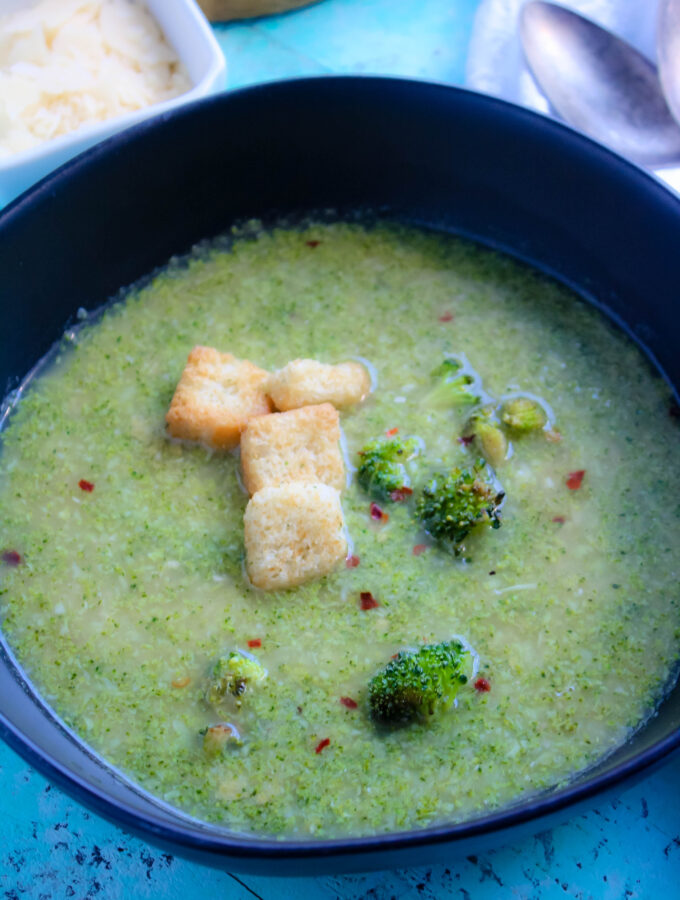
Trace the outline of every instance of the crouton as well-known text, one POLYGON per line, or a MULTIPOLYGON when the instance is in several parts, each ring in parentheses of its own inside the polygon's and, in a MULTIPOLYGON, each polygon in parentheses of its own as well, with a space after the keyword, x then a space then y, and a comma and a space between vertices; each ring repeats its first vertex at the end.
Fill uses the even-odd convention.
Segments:
POLYGON ((340 490, 345 486, 344 462, 339 445, 340 433, 338 412, 330 403, 257 417, 250 420, 241 437, 241 461, 244 484, 249 493, 253 494, 265 487, 295 482, 323 483, 340 490))
POLYGON ((265 388, 277 409, 283 411, 299 408, 303 406, 328 402, 338 408, 342 408, 360 402, 370 391, 370 377, 364 366, 357 362, 346 362, 334 366, 321 363, 315 360, 297 359, 289 363, 282 369, 272 374, 265 388))
POLYGON ((166 419, 169 434, 176 438, 199 442, 216 449, 230 449, 238 445, 241 432, 251 417, 271 412, 271 404, 262 387, 270 374, 246 360, 240 360, 228 353, 221 353, 215 348, 196 346, 191 352, 174 394, 166 419))
POLYGON ((274 487, 266 487, 256 493, 249 501, 244 518, 245 540, 248 574, 253 585, 264 590, 276 590, 290 588, 329 573, 346 555, 347 547, 339 491, 322 483, 307 484, 297 482, 274 487))

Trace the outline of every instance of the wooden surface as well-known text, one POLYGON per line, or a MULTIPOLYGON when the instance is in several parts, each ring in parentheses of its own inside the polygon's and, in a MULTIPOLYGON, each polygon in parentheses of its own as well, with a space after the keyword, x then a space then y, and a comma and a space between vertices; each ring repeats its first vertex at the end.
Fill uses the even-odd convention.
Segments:
POLYGON ((679 762, 625 791, 614 804, 605 804, 558 827, 518 841, 511 841, 500 849, 451 859, 444 865, 356 875, 279 879, 219 872, 158 851, 83 810, 29 768, 5 747, 0 746, 0 782, 2 786, 2 841, 0 845, 0 897, 4 900, 145 900, 152 897, 167 900, 319 900, 506 900, 674 900, 680 896, 680 766, 679 762))
MULTIPOLYGON (((0 900, 92 900, 141 900, 158 897, 167 900, 253 900, 417 900, 486 900, 508 898, 523 900, 658 900, 680 899, 680 760, 623 792, 614 804, 605 804, 558 827, 506 845, 498 850, 451 858, 446 865, 363 875, 284 879, 226 874, 162 853, 88 813, 23 763, 13 752, 0 743, 0 900)), ((332 72, 395 74, 460 84, 463 79, 466 48, 478 0, 325 0, 314 5, 281 16, 217 27, 216 34, 227 55, 230 88, 285 77, 332 72)))
POLYGON ((284 12, 307 5, 317 0, 198 0, 199 5, 210 21, 219 22, 237 19, 257 17, 284 12))

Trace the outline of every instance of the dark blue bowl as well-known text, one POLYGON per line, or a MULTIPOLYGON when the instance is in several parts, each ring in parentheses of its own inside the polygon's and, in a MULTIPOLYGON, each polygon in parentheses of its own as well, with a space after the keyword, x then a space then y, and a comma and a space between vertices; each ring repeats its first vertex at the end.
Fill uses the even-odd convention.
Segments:
MULTIPOLYGON (((246 89, 203 102, 127 131, 74 160, 18 200, 0 216, 0 385, 14 387, 59 336, 79 307, 93 308, 173 255, 247 217, 271 217, 332 208, 341 214, 367 208, 430 227, 464 234, 527 261, 562 280, 619 322, 643 346, 672 385, 680 384, 678 289, 680 282, 680 202, 649 175, 567 128, 509 104, 454 88, 399 80, 349 77, 300 80, 246 89)), ((151 798, 98 758, 65 729, 22 676, 6 646, 0 653, 0 733, 24 758, 88 806, 148 840, 213 865, 266 874, 298 874, 412 865, 499 843, 521 828, 543 828, 553 818, 663 761, 680 746, 680 690, 673 690, 654 717, 621 749, 567 787, 465 823, 377 837, 330 841, 277 841, 243 837, 194 822, 151 798)))

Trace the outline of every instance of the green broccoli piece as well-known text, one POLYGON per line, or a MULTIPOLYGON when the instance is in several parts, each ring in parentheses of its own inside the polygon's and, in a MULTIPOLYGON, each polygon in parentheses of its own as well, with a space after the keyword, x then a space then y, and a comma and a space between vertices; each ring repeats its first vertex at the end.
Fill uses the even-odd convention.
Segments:
POLYGON ((505 496, 484 461, 480 459, 472 468, 454 468, 449 472, 436 475, 424 488, 416 506, 416 516, 425 530, 437 540, 451 547, 457 555, 464 551, 463 542, 471 531, 480 526, 487 525, 495 529, 500 527, 500 506, 505 496))
POLYGON ((544 409, 538 402, 528 397, 519 396, 508 399, 503 405, 501 412, 501 421, 510 430, 522 434, 537 430, 543 429, 547 421, 547 417, 544 409))
POLYGON ((475 378, 468 373, 461 372, 462 364, 454 358, 447 358, 431 372, 431 376, 437 380, 434 388, 426 395, 426 403, 435 407, 457 407, 477 404, 482 400, 474 388, 476 383, 475 378))
POLYGON ((404 724, 418 718, 422 719, 450 708, 459 690, 469 679, 464 670, 469 667, 470 654, 458 640, 425 645, 419 649, 402 651, 371 679, 369 686, 369 706, 372 718, 377 722, 388 725, 404 724))
POLYGON ((207 756, 214 757, 219 755, 229 749, 234 749, 243 745, 243 742, 238 731, 235 726, 230 723, 222 723, 206 728, 203 732, 203 749, 207 756))
POLYGON ((237 651, 231 651, 227 656, 218 658, 214 666, 206 689, 205 698, 208 703, 214 706, 218 706, 230 696, 234 697, 236 706, 241 707, 241 699, 249 686, 263 681, 267 675, 266 670, 252 655, 237 651))
POLYGON ((383 500, 396 499, 393 495, 408 486, 408 477, 403 463, 412 457, 418 452, 418 443, 415 438, 403 439, 393 437, 391 438, 379 438, 370 442, 359 452, 360 460, 357 475, 359 484, 370 494, 383 500))
POLYGON ((495 409, 491 406, 486 406, 474 412, 468 421, 465 432, 466 437, 473 437, 476 445, 489 464, 495 468, 505 460, 508 448, 508 441, 495 415, 495 409))

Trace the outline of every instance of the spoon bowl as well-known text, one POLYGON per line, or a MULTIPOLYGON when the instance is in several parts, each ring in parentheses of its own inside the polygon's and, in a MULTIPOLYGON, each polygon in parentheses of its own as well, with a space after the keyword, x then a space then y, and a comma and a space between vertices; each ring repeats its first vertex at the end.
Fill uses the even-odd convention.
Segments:
POLYGON ((652 167, 673 165, 680 161, 680 128, 669 111, 654 65, 632 46, 593 22, 566 8, 541 0, 532 0, 522 8, 520 16, 520 38, 529 67, 554 109, 565 121, 635 162, 652 167))
POLYGON ((671 112, 676 121, 680 122, 680 0, 661 0, 658 11, 657 48, 660 82, 671 112))

